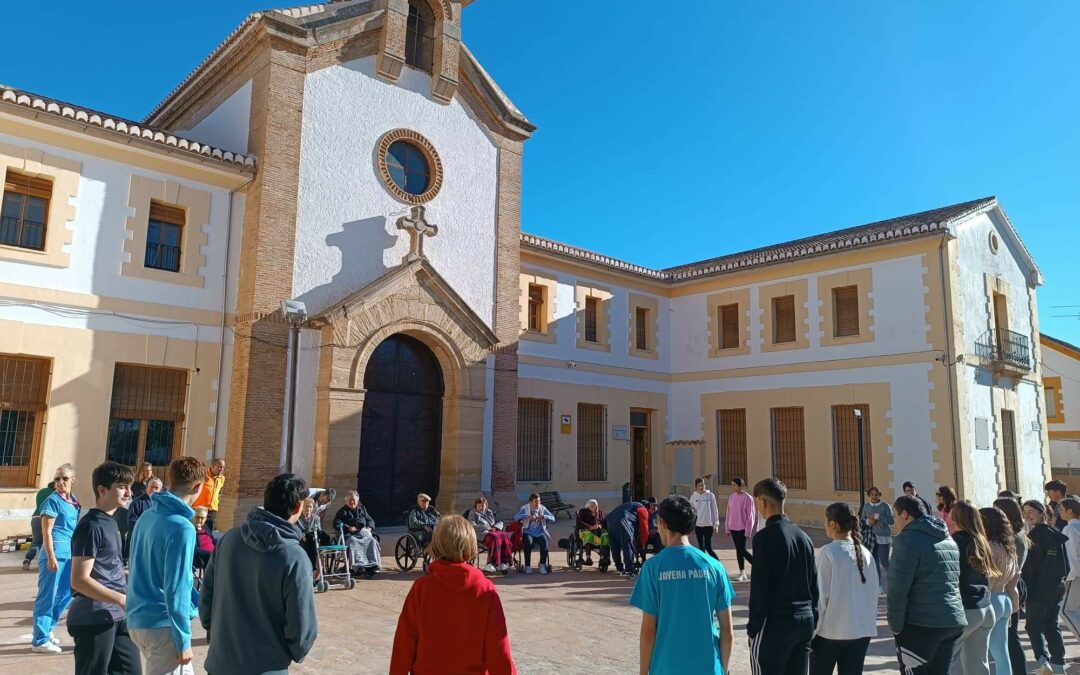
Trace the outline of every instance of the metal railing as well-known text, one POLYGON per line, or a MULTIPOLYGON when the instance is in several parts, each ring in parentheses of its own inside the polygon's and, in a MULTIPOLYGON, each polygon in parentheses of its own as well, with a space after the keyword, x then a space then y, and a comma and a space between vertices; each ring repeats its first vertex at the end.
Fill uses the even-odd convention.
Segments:
POLYGON ((1010 330, 998 328, 990 330, 976 343, 977 353, 980 358, 992 361, 997 364, 1005 365, 1024 370, 1031 370, 1031 353, 1028 337, 1010 330))
POLYGON ((45 227, 44 223, 42 223, 9 216, 0 218, 0 244, 38 250, 42 250, 44 246, 44 235, 45 227))
POLYGON ((180 248, 161 244, 157 244, 147 243, 144 263, 146 267, 176 272, 180 270, 180 248))

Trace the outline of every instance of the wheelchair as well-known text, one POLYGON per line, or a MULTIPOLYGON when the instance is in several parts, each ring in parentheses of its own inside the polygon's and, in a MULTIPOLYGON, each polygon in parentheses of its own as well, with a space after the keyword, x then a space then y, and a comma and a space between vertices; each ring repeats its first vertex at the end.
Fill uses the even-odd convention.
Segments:
POLYGON ((419 539, 412 531, 398 538, 395 547, 394 557, 399 568, 404 572, 410 571, 416 567, 418 561, 422 563, 422 572, 426 574, 430 564, 429 545, 421 546, 419 539))
POLYGON ((576 527, 568 539, 558 542, 567 550, 567 568, 580 571, 585 566, 584 558, 595 552, 599 555, 598 568, 601 573, 605 573, 610 566, 610 551, 606 556, 602 552, 602 547, 592 544, 583 544, 579 531, 576 527))

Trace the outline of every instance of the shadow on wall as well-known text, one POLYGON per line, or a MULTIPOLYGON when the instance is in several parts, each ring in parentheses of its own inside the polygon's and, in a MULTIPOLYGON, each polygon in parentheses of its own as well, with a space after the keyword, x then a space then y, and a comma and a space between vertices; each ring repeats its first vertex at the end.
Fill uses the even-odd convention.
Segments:
MULTIPOLYGON (((398 240, 398 235, 388 232, 388 219, 385 215, 344 223, 340 231, 329 234, 325 240, 328 247, 336 248, 340 251, 341 267, 328 282, 310 289, 296 298, 307 303, 309 313, 313 315, 340 301, 381 276, 401 261, 393 261, 388 265, 385 261, 384 251, 394 248, 398 240)), ((318 265, 324 258, 307 263, 318 265)))

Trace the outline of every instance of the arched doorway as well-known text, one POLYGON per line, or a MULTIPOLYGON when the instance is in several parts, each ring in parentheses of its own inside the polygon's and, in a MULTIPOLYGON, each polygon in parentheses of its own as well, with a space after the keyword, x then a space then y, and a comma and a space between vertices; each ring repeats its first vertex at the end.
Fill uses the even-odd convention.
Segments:
POLYGON ((404 334, 395 334, 380 343, 373 352, 364 373, 365 398, 363 406, 357 488, 362 501, 379 525, 400 524, 404 521, 402 512, 414 505, 417 492, 425 492, 436 499, 438 491, 442 413, 444 387, 442 372, 436 357, 421 341, 404 334))

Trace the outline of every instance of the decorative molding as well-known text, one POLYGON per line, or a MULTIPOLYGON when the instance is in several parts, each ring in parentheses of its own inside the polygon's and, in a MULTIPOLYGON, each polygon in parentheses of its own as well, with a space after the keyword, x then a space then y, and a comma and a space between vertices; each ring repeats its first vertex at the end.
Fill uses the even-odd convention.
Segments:
POLYGON ((385 133, 380 139, 376 147, 376 162, 378 171, 387 189, 398 199, 409 204, 421 205, 431 201, 437 194, 441 188, 443 180, 443 166, 440 158, 433 144, 426 138, 417 132, 409 129, 399 128, 385 133), (429 164, 430 176, 429 186, 421 195, 412 195, 397 186, 390 175, 386 160, 387 152, 391 144, 399 140, 404 140, 412 144, 424 154, 429 164))

